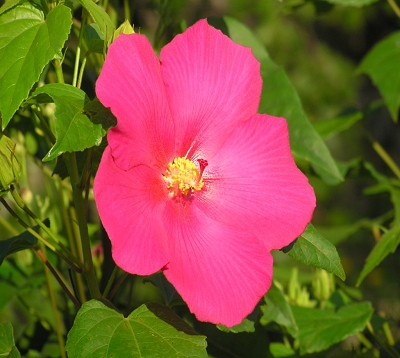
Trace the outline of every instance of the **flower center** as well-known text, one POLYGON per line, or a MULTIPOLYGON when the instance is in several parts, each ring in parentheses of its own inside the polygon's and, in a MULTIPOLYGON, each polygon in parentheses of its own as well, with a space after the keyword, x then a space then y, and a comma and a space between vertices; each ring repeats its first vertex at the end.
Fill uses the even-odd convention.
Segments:
POLYGON ((208 164, 206 160, 200 159, 198 160, 199 168, 191 161, 189 159, 182 157, 176 157, 172 162, 168 164, 166 172, 163 176, 163 178, 167 184, 171 196, 175 196, 180 193, 186 196, 195 190, 200 191, 204 185, 202 178, 203 171, 208 164))

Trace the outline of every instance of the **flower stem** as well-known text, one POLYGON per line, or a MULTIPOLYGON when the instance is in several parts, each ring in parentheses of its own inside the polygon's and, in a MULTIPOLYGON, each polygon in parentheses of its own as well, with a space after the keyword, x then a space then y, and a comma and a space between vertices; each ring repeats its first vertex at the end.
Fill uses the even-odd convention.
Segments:
POLYGON ((22 226, 31 234, 50 249, 57 254, 66 262, 77 272, 81 272, 81 268, 61 251, 57 249, 54 245, 49 242, 42 236, 37 232, 31 228, 28 224, 21 219, 18 215, 8 204, 4 199, 0 197, 0 201, 7 210, 18 222, 22 226))
POLYGON ((79 30, 78 42, 76 51, 76 55, 75 60, 73 77, 72 84, 75 87, 77 87, 78 76, 79 68, 80 57, 82 44, 83 34, 84 29, 87 19, 87 12, 85 8, 82 8, 82 17, 81 26, 79 30))
POLYGON ((53 63, 55 70, 56 75, 58 83, 65 84, 64 77, 62 69, 62 64, 60 60, 58 59, 54 59, 53 63))
MULTIPOLYGON (((76 258, 62 243, 44 223, 28 208, 18 193, 13 185, 10 185, 10 191, 12 196, 17 205, 35 221, 47 234, 53 240, 55 244, 59 246, 61 250, 65 255, 60 256, 65 259, 67 258, 69 263, 72 264, 72 267, 79 267, 80 265, 76 258)), ((48 244, 47 245, 51 250, 55 252, 60 253, 53 244, 50 244, 45 240, 48 244)), ((27 225, 22 220, 18 221, 24 226, 27 225)), ((29 225, 27 229, 28 231, 29 225)))
POLYGON ((63 290, 71 300, 77 309, 79 309, 81 305, 74 295, 73 295, 71 290, 69 289, 67 284, 65 280, 50 263, 45 255, 41 249, 35 247, 35 251, 39 258, 53 275, 62 288, 63 290))
POLYGON ((49 139, 53 145, 56 141, 56 138, 45 120, 42 114, 38 109, 36 106, 31 106, 31 108, 34 113, 38 118, 41 124, 44 131, 47 135, 49 139))
POLYGON ((103 298, 107 298, 108 295, 111 289, 113 283, 115 279, 116 275, 118 271, 118 267, 116 266, 115 265, 111 275, 109 279, 102 295, 103 298))
POLYGON ((89 236, 85 208, 86 206, 83 200, 82 191, 79 187, 80 180, 77 165, 76 157, 75 153, 67 153, 65 156, 66 163, 70 176, 73 198, 77 217, 84 263, 84 269, 83 273, 86 279, 91 297, 92 298, 100 298, 101 296, 96 276, 94 270, 89 236))
POLYGON ((390 5, 397 16, 400 17, 400 9, 396 2, 394 1, 396 0, 388 0, 389 5, 390 5))
POLYGON ((377 141, 373 141, 372 145, 374 149, 381 158, 388 166, 396 176, 399 180, 400 178, 400 169, 390 156, 385 150, 377 141))

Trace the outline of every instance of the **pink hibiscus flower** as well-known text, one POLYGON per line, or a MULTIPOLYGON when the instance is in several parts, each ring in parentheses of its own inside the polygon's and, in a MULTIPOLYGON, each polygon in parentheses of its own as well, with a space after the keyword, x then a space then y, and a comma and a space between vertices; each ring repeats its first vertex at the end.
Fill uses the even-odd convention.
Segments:
POLYGON ((110 107, 119 122, 108 134, 108 146, 103 155, 94 183, 94 192, 99 214, 112 243, 112 254, 117 265, 127 272, 140 275, 148 275, 162 270, 199 320, 232 326, 241 322, 252 310, 271 285, 273 260, 270 251, 287 245, 301 234, 311 219, 315 204, 314 193, 306 178, 295 165, 289 146, 287 123, 285 119, 257 114, 261 92, 260 65, 249 49, 236 44, 202 19, 163 48, 158 59, 146 37, 138 34, 122 35, 110 46, 104 65, 96 85, 97 96, 104 106, 110 107))

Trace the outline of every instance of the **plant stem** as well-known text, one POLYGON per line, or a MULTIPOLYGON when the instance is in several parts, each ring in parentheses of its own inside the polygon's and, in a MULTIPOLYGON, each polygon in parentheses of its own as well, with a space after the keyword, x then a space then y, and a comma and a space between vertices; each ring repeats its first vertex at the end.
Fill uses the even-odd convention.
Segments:
POLYGON ((81 67, 80 69, 78 78, 76 86, 77 88, 81 88, 81 85, 84 71, 87 60, 88 53, 86 53, 82 61, 81 67))
POLYGON ((392 171, 399 180, 400 178, 400 169, 390 156, 384 149, 377 141, 373 141, 372 145, 374 149, 381 158, 388 166, 392 171))
POLYGON ((65 84, 64 77, 62 69, 62 64, 60 60, 58 59, 54 59, 53 63, 55 70, 58 83, 65 84))
POLYGON ((114 268, 110 277, 108 281, 105 289, 102 295, 103 298, 107 298, 108 295, 112 286, 112 284, 114 281, 119 268, 116 266, 114 266, 114 268))
POLYGON ((26 230, 54 252, 57 254, 65 261, 77 272, 81 272, 81 270, 79 266, 78 266, 73 262, 59 250, 50 243, 42 236, 37 232, 34 230, 18 216, 18 214, 14 211, 13 210, 3 198, 0 198, 0 201, 4 206, 10 213, 26 230))
MULTIPOLYGON (((57 250, 54 244, 50 244, 48 241, 43 238, 39 240, 43 242, 52 250, 57 253, 73 267, 79 270, 80 264, 75 257, 62 243, 53 233, 26 205, 18 193, 13 185, 10 185, 10 191, 12 196, 17 205, 35 221, 49 236, 54 242, 54 243, 60 247, 61 251, 57 250)), ((29 231, 33 231, 37 235, 41 236, 32 229, 14 212, 15 216, 22 226, 23 225, 29 231)), ((8 208, 7 209, 12 213, 12 209, 7 204, 8 208)), ((2 199, 3 205, 7 205, 6 204, 2 199)))
POLYGON ((79 30, 78 42, 76 51, 76 55, 75 60, 73 77, 72 84, 75 87, 77 87, 78 74, 79 70, 79 66, 81 50, 82 45, 83 33, 84 29, 87 19, 87 12, 85 8, 82 8, 82 17, 81 26, 79 30))
POLYGON ((82 250, 84 263, 84 269, 83 273, 86 279, 91 297, 92 298, 100 298, 101 294, 99 289, 97 279, 94 270, 89 236, 86 215, 85 208, 86 206, 82 196, 82 192, 79 187, 80 179, 79 177, 75 153, 66 153, 65 158, 70 176, 73 196, 77 218, 80 236, 82 250))
POLYGON ((389 5, 390 5, 397 16, 400 17, 400 9, 396 2, 394 1, 396 0, 388 0, 389 5))
POLYGON ((44 131, 47 135, 49 139, 53 145, 56 141, 56 138, 52 132, 50 128, 44 118, 42 114, 38 109, 36 106, 31 106, 31 108, 34 113, 38 118, 41 124, 44 131))
POLYGON ((114 296, 117 291, 124 281, 129 275, 129 273, 124 272, 124 273, 118 281, 117 283, 112 290, 108 296, 107 299, 111 300, 114 296))
POLYGON ((40 260, 44 263, 47 268, 53 275, 62 288, 63 290, 71 300, 77 309, 79 309, 81 305, 74 295, 73 295, 71 290, 69 289, 67 284, 65 280, 50 263, 45 255, 40 248, 35 248, 35 252, 36 252, 40 260))
POLYGON ((0 217, 0 225, 4 227, 11 235, 16 236, 20 233, 14 228, 14 227, 9 224, 7 220, 5 220, 1 215, 0 217))

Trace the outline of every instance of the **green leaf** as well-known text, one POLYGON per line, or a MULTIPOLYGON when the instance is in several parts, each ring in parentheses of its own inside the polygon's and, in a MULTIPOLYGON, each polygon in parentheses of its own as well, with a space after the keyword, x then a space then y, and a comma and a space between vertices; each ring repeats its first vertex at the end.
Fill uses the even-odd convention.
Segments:
POLYGON ((70 85, 64 84, 48 84, 37 89, 33 94, 30 100, 36 98, 37 101, 54 101, 56 108, 55 112, 56 124, 56 142, 42 161, 50 161, 65 152, 81 151, 87 148, 100 145, 102 139, 106 134, 109 127, 115 123, 115 119, 108 110, 103 107, 97 100, 90 102, 85 92, 70 85))
POLYGON ((287 301, 285 296, 283 292, 273 283, 264 298, 265 298, 266 305, 262 305, 261 308, 263 315, 260 320, 260 324, 266 325, 271 322, 275 322, 280 325, 286 327, 291 334, 295 335, 298 329, 296 322, 292 313, 291 307, 287 301))
POLYGON ((17 182, 20 176, 21 172, 21 166, 19 161, 15 153, 15 149, 16 145, 11 139, 4 135, 0 131, 0 169, 1 167, 0 176, 0 196, 5 193, 9 190, 10 185, 17 182))
POLYGON ((355 112, 353 113, 347 114, 339 117, 324 121, 317 122, 313 124, 315 129, 322 138, 327 139, 339 133, 348 129, 363 118, 362 112, 355 112))
POLYGON ((1 35, 0 42, 0 110, 2 118, 2 130, 6 127, 11 118, 22 102, 28 95, 29 91, 37 80, 46 64, 58 54, 67 38, 72 24, 72 17, 70 9, 63 5, 59 5, 51 10, 45 20, 43 13, 31 4, 26 2, 11 9, 0 16, 0 31, 1 35))
POLYGON ((7 322, 4 322, 0 323, 0 357, 3 358, 20 358, 21 356, 17 348, 16 347, 14 342, 13 331, 11 323, 7 322))
POLYGON ((300 346, 300 353, 303 354, 323 351, 334 344, 342 341, 347 337, 363 330, 373 314, 373 308, 369 302, 355 303, 343 306, 337 310, 326 309, 324 310, 292 306, 292 311, 299 329, 297 335, 294 337, 298 339, 300 346))
MULTIPOLYGON (((0 267, 5 257, 13 253, 30 248, 32 248, 37 245, 37 240, 32 234, 26 231, 19 235, 9 239, 0 241, 0 267)), ((39 226, 34 226, 36 227, 31 228, 36 231, 39 230, 39 226)))
POLYGON ((400 48, 399 44, 400 40, 400 31, 398 31, 393 33, 381 41, 365 56, 358 69, 358 73, 366 73, 371 77, 374 83, 378 88, 388 108, 393 120, 397 123, 398 117, 398 113, 400 105, 400 82, 397 75, 393 75, 400 73, 400 63, 399 59, 400 55, 400 48))
POLYGON ((0 8, 0 15, 10 9, 14 7, 20 3, 22 1, 20 0, 8 0, 10 1, 6 1, 0 8))
POLYGON ((255 322, 247 318, 245 318, 242 322, 232 327, 228 327, 220 324, 217 325, 217 328, 223 332, 232 333, 237 333, 246 332, 250 333, 251 332, 255 332, 255 322))
POLYGON ((324 0, 327 2, 338 5, 347 6, 361 7, 369 5, 378 1, 380 0, 324 0))
POLYGON ((368 188, 363 192, 366 194, 373 194, 385 192, 389 192, 392 204, 393 204, 395 216, 392 225, 400 225, 400 181, 396 179, 391 179, 380 173, 375 169, 371 163, 365 162, 364 166, 369 172, 375 180, 377 180, 379 184, 373 187, 368 188))
POLYGON ((309 161, 314 169, 321 177, 326 182, 330 184, 337 184, 344 180, 338 169, 338 168, 327 147, 308 120, 303 110, 297 93, 288 78, 283 69, 276 65, 270 58, 264 47, 251 31, 238 21, 228 17, 224 17, 222 24, 220 20, 209 20, 210 24, 219 28, 227 34, 235 42, 252 49, 254 55, 261 62, 261 73, 263 80, 263 86, 259 112, 286 118, 288 122, 291 142, 291 148, 294 155, 302 159, 309 161))
POLYGON ((366 263, 363 268, 357 280, 356 286, 359 286, 365 277, 387 257, 391 253, 395 252, 400 243, 400 225, 397 225, 389 231, 384 234, 377 243, 372 250, 366 259, 366 263))
POLYGON ((270 352, 274 358, 293 358, 297 357, 297 356, 294 350, 282 343, 271 343, 269 347, 270 351, 270 352))
POLYGON ((101 32, 104 36, 107 44, 108 40, 113 34, 115 27, 109 16, 103 8, 98 5, 92 0, 77 0, 89 13, 93 19, 100 29, 101 32))
POLYGON ((296 241, 290 251, 287 252, 289 256, 305 264, 326 270, 327 271, 334 274, 343 280, 345 280, 345 274, 337 251, 334 245, 323 237, 313 226, 312 224, 309 224, 304 232, 296 241))
POLYGON ((112 36, 110 37, 108 42, 108 46, 113 42, 114 42, 117 37, 122 34, 133 34, 134 32, 134 30, 128 20, 125 20, 114 32, 112 36))
POLYGON ((66 349, 70 358, 82 358, 113 357, 161 357, 207 357, 205 337, 199 335, 187 324, 166 307, 158 304, 149 304, 141 306, 126 317, 96 300, 91 300, 83 305, 76 317, 74 325, 68 335, 66 349))
POLYGON ((84 29, 84 33, 83 35, 88 48, 89 53, 90 52, 103 54, 105 47, 104 39, 104 35, 102 34, 98 25, 94 23, 89 24, 85 25, 84 29))

